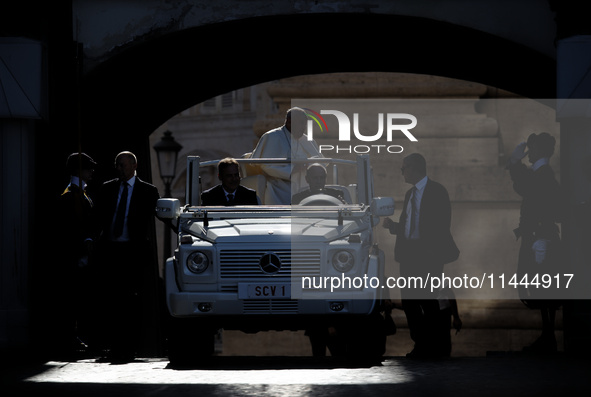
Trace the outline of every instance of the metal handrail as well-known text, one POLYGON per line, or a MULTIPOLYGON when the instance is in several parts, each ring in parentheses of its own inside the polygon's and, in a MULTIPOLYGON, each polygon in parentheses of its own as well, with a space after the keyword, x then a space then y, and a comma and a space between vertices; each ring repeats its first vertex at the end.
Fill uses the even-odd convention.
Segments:
MULTIPOLYGON (((266 163, 270 164, 279 163, 288 163, 297 164, 315 162, 321 163, 338 164, 356 165, 358 163, 356 161, 343 159, 325 158, 323 157, 319 158, 315 158, 301 159, 277 158, 258 158, 248 159, 234 158, 239 163, 251 163, 249 164, 266 163)), ((218 164, 220 160, 210 160, 206 161, 200 162, 200 167, 205 166, 210 166, 218 164)))

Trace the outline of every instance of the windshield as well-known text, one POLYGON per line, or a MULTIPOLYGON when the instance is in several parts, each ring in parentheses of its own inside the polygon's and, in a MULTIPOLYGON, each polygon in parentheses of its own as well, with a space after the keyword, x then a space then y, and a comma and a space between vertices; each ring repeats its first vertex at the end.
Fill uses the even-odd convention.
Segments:
POLYGON ((359 204, 358 182, 359 173, 357 169, 359 161, 327 158, 310 158, 303 160, 291 161, 287 159, 250 159, 246 158, 214 160, 199 163, 199 157, 194 157, 192 161, 198 163, 191 167, 198 168, 200 184, 198 191, 193 190, 188 196, 198 194, 199 200, 191 200, 191 204, 203 207, 234 207, 238 210, 246 206, 283 207, 287 206, 318 207, 339 207, 359 204))

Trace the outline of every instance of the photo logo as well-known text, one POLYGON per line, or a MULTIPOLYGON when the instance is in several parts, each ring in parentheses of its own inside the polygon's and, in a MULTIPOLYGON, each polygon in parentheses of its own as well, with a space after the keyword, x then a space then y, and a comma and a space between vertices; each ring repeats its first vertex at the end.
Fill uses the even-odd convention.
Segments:
MULTIPOLYGON (((328 128, 325 120, 321 115, 331 115, 336 117, 338 124, 338 138, 339 142, 350 142, 353 134, 355 139, 364 142, 375 142, 381 139, 385 135, 387 143, 392 141, 395 134, 402 133, 406 138, 412 142, 418 142, 418 139, 409 131, 417 126, 417 119, 414 115, 406 113, 378 113, 378 132, 370 134, 362 133, 359 128, 359 113, 353 113, 353 123, 345 113, 337 110, 322 110, 318 113, 308 108, 303 108, 310 120, 308 120, 307 129, 307 139, 311 142, 314 138, 314 121, 318 126, 321 132, 328 132, 328 128)), ((338 152, 359 153, 357 154, 369 153, 373 151, 379 153, 383 150, 389 153, 400 153, 405 149, 400 145, 387 145, 381 144, 340 146, 321 144, 319 147, 320 152, 334 151, 338 152)))
MULTIPOLYGON (((328 128, 324 119, 321 115, 314 111, 308 108, 302 108, 307 116, 311 118, 319 127, 321 132, 325 132, 324 131, 328 132, 328 128)), ((310 119, 308 126, 308 132, 311 132, 312 130, 313 125, 309 125, 311 124, 311 120, 310 119)))

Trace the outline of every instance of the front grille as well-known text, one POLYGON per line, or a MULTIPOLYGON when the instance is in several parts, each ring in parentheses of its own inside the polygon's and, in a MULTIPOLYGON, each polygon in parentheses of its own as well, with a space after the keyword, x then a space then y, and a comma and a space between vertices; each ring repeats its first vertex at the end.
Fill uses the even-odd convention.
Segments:
POLYGON ((279 271, 273 274, 273 276, 286 277, 292 277, 319 276, 321 259, 320 250, 298 250, 285 249, 281 250, 222 250, 220 253, 220 278, 252 278, 266 276, 270 275, 261 270, 259 263, 262 257, 266 254, 270 252, 278 256, 281 262, 281 267, 279 271))
POLYGON ((238 288, 237 284, 221 284, 220 286, 220 290, 221 292, 225 292, 238 293, 238 288))
POLYGON ((243 301, 243 312, 246 314, 291 314, 298 313, 299 303, 297 300, 280 299, 262 300, 251 300, 247 299, 243 301))

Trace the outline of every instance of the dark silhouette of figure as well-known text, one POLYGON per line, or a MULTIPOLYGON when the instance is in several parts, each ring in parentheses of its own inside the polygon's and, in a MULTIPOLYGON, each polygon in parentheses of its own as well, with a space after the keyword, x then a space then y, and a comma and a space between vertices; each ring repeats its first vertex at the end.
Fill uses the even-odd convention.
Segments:
MULTIPOLYGON (((442 274, 444 265, 456 260, 460 254, 450 232, 451 220, 451 205, 448 193, 444 186, 427 177, 425 158, 416 152, 404 158, 401 170, 406 182, 414 186, 406 194, 399 221, 395 222, 386 217, 382 225, 396 236, 395 259, 400 265, 400 275, 405 278, 414 277, 426 278, 428 274, 442 274)), ((439 302, 435 293, 409 288, 403 288, 401 292, 402 304, 407 320, 411 338, 415 343, 414 349, 406 356, 412 358, 423 358, 449 356, 446 348, 440 345, 441 335, 439 302)))
POLYGON ((439 292, 438 297, 440 312, 439 311, 438 333, 441 339, 437 344, 440 348, 441 354, 443 356, 450 356, 452 349, 450 330, 450 326, 456 330, 456 335, 461 329, 463 324, 459 315, 458 307, 454 292, 451 288, 442 288, 439 292))
POLYGON ((205 191, 201 194, 202 205, 207 206, 223 206, 246 205, 255 205, 259 204, 256 191, 247 187, 240 185, 241 176, 240 175, 240 168, 238 162, 232 158, 225 158, 218 163, 218 177, 221 183, 212 188, 205 191))
POLYGON ((313 195, 322 194, 328 195, 336 198, 344 204, 346 203, 345 199, 342 197, 342 193, 340 190, 328 187, 325 186, 327 174, 325 167, 317 162, 307 167, 305 179, 308 184, 308 188, 302 191, 297 193, 292 196, 292 204, 297 204, 306 198, 313 195))
MULTIPOLYGON (((518 280, 522 280, 525 274, 530 281, 537 274, 551 274, 558 264, 560 254, 559 215, 561 207, 560 187, 548 162, 554 152, 555 138, 545 132, 538 134, 531 134, 526 141, 521 143, 514 149, 508 166, 514 189, 522 198, 519 226, 514 232, 517 238, 521 240, 517 271, 518 280), (532 166, 528 167, 520 161, 527 155, 532 166)), ((547 294, 552 291, 536 288, 526 288, 520 285, 519 294, 524 304, 530 308, 540 310, 542 319, 542 335, 531 345, 524 348, 525 351, 536 352, 555 352, 557 348, 555 333, 555 315, 560 303, 547 294)))
POLYGON ((116 156, 115 165, 119 177, 103 184, 96 202, 100 221, 100 246, 101 284, 106 312, 104 316, 104 330, 107 337, 106 348, 110 348, 109 358, 115 362, 123 362, 133 360, 142 340, 147 336, 143 333, 147 321, 157 310, 156 296, 158 288, 158 279, 157 266, 154 259, 154 248, 149 239, 149 232, 152 228, 159 194, 156 187, 136 177, 137 161, 136 156, 130 152, 121 152, 116 156))
POLYGON ((58 239, 60 260, 58 268, 54 269, 57 273, 53 293, 58 301, 56 307, 59 312, 57 321, 58 327, 56 338, 57 342, 53 347, 65 356, 72 355, 85 348, 90 329, 90 319, 89 312, 91 290, 89 286, 92 280, 89 265, 93 247, 93 201, 85 190, 92 177, 96 163, 91 157, 84 153, 73 153, 67 158, 66 169, 70 179, 69 184, 58 198, 56 212, 58 216, 56 234, 58 239))

